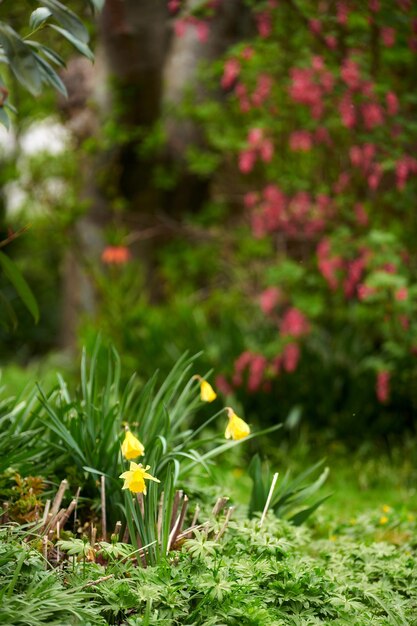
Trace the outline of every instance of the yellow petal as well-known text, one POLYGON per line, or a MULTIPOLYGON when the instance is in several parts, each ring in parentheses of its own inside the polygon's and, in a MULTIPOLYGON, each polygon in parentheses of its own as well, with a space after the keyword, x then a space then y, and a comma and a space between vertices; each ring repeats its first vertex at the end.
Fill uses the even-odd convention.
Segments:
POLYGON ((124 478, 125 482, 122 489, 129 489, 133 493, 143 493, 146 495, 147 491, 145 479, 152 480, 159 483, 160 481, 154 477, 150 475, 147 471, 151 467, 148 465, 144 468, 142 464, 137 464, 131 461, 130 466, 130 470, 123 473, 119 478, 124 478))
POLYGON ((216 393, 212 387, 207 381, 203 380, 201 380, 200 385, 200 397, 202 401, 206 402, 210 402, 214 401, 217 397, 216 393))
POLYGON ((236 415, 232 409, 229 407, 227 408, 229 421, 225 431, 225 435, 226 439, 240 440, 246 437, 250 434, 250 428, 248 424, 242 419, 236 415))
POLYGON ((122 453, 124 457, 128 460, 136 458, 143 455, 145 450, 143 445, 128 429, 125 434, 125 438, 122 444, 122 453))

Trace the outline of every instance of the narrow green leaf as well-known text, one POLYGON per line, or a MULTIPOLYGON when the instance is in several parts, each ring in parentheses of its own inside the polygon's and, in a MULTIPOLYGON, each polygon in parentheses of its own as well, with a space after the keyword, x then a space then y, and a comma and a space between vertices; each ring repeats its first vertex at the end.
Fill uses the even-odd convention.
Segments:
POLYGON ((45 22, 52 14, 48 8, 44 7, 40 7, 35 10, 32 13, 29 20, 29 25, 31 29, 35 30, 45 22))
POLYGON ((5 126, 8 131, 10 128, 10 121, 8 116, 3 106, 1 107, 0 108, 0 123, 4 126, 5 126))
POLYGON ((330 494, 325 496, 309 507, 304 509, 300 511, 296 514, 289 518, 290 522, 297 526, 302 524, 321 504, 331 496, 330 494))
POLYGON ((35 53, 35 57, 39 66, 40 66, 40 71, 44 82, 48 83, 58 91, 66 97, 67 95, 67 90, 63 82, 59 76, 51 66, 41 57, 35 53))
POLYGON ((35 298, 29 286, 15 264, 4 253, 0 252, 0 263, 6 276, 14 286, 22 301, 34 318, 36 323, 39 319, 39 309, 35 298))
POLYGON ((74 13, 64 5, 57 0, 42 0, 42 4, 49 9, 54 18, 61 24, 63 28, 67 31, 76 39, 85 44, 89 41, 89 34, 87 29, 75 13, 74 13))
POLYGON ((69 31, 52 24, 48 24, 50 28, 58 32, 78 50, 82 55, 86 57, 92 61, 94 60, 94 55, 93 53, 86 43, 78 39, 71 33, 69 31))
POLYGON ((30 40, 26 40, 26 44, 35 49, 38 53, 42 53, 45 57, 56 65, 63 68, 67 66, 63 58, 56 52, 50 48, 36 41, 30 40))
POLYGON ((42 81, 38 66, 32 50, 10 26, 4 22, 0 22, 0 44, 9 60, 10 68, 17 79, 23 85, 34 95, 38 95, 40 91, 42 81))

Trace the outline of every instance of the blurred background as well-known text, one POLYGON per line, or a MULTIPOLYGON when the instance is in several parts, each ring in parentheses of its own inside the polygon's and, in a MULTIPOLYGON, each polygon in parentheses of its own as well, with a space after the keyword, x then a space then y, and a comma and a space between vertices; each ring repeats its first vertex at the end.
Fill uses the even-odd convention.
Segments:
MULTIPOLYGON (((0 127, 0 206, 2 251, 16 265, 33 293, 39 309, 38 322, 5 270, 0 276, 1 311, 0 362, 3 383, 16 395, 35 378, 55 385, 57 370, 76 378, 81 347, 91 348, 98 333, 121 353, 124 380, 135 370, 144 381, 157 369, 166 373, 181 354, 201 352, 201 372, 212 371, 210 379, 218 392, 257 427, 286 422, 285 445, 319 442, 320 452, 373 448, 391 456, 414 440, 417 396, 417 208, 417 4, 407 0, 279 0, 107 0, 95 16, 83 1, 65 3, 87 24, 95 62, 81 56, 52 29, 45 29, 36 36, 68 61, 59 74, 68 92, 67 99, 48 87, 35 99, 5 65, 0 67, 17 114, 10 114, 11 128, 0 127)), ((18 3, 0 3, 0 19, 28 37, 26 8, 18 3)))

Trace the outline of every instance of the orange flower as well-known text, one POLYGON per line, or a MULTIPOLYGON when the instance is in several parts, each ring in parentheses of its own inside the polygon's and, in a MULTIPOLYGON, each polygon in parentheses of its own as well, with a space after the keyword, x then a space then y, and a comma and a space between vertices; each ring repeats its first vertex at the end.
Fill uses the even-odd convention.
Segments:
POLYGON ((125 264, 130 260, 131 256, 130 252, 128 248, 124 246, 106 246, 103 251, 101 257, 102 262, 108 265, 114 264, 117 265, 125 264))

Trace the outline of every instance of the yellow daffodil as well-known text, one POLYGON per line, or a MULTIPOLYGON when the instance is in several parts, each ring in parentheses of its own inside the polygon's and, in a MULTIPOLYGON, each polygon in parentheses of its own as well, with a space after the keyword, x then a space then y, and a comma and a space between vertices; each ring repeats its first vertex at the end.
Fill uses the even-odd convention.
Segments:
POLYGON ((123 489, 129 489, 133 493, 143 493, 146 495, 147 491, 145 479, 151 480, 159 483, 160 481, 156 478, 152 476, 147 472, 150 468, 149 464, 145 467, 141 464, 137 464, 134 462, 130 462, 130 469, 120 475, 120 478, 124 479, 123 489))
POLYGON ((225 409, 227 410, 229 422, 226 428, 225 435, 226 439, 240 440, 246 437, 250 434, 250 428, 248 424, 242 419, 236 415, 232 408, 228 407, 225 409))
POLYGON ((122 444, 122 453, 124 457, 128 460, 130 460, 144 455, 145 450, 143 444, 132 434, 130 430, 126 430, 125 438, 122 444))
POLYGON ((212 386, 199 375, 195 375, 194 378, 200 381, 200 399, 204 402, 211 402, 213 401, 218 397, 212 386))

